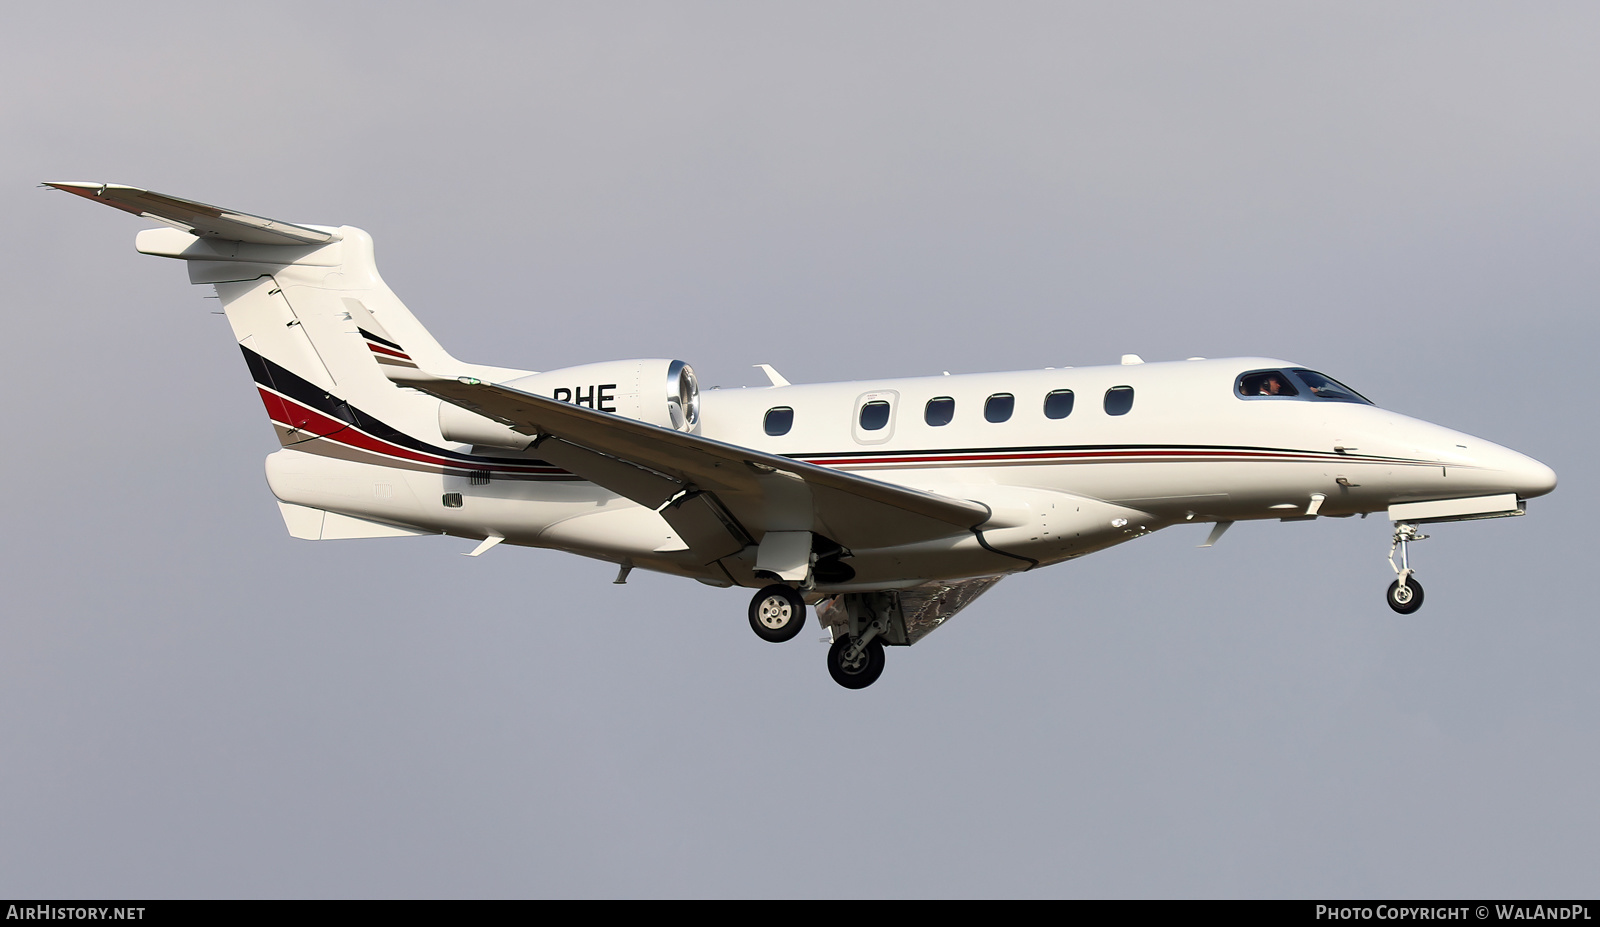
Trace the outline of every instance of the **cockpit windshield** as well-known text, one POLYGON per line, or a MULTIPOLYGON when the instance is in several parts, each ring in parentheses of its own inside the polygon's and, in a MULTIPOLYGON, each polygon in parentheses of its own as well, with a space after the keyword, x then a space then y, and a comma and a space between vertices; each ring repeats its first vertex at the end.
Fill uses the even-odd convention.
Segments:
POLYGON ((1268 399, 1325 400, 1371 404, 1369 400, 1330 377, 1305 368, 1292 368, 1285 370, 1255 370, 1241 374, 1236 382, 1236 395, 1246 399, 1268 399))
POLYGON ((1313 397, 1320 399, 1372 404, 1369 400, 1352 389, 1325 375, 1303 368, 1295 368, 1290 371, 1307 387, 1313 397))

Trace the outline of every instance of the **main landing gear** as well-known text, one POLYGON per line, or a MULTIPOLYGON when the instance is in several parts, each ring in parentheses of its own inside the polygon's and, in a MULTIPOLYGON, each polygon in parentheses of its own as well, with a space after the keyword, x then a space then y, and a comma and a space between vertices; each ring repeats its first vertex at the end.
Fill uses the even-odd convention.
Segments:
POLYGON ((863 689, 877 681, 885 667, 885 644, 908 644, 899 595, 892 593, 852 593, 832 598, 829 608, 819 608, 818 620, 829 628, 834 638, 827 657, 829 674, 837 684, 849 689, 863 689))
POLYGON ((798 591, 791 586, 779 583, 767 586, 755 594, 749 607, 749 618, 752 629, 763 640, 775 643, 785 642, 794 638, 803 629, 806 613, 806 604, 798 591))
POLYGON ((1421 534, 1414 523, 1397 522, 1388 562, 1399 577, 1389 586, 1386 598, 1390 608, 1401 614, 1412 614, 1420 608, 1424 599, 1423 587, 1413 576, 1413 570, 1409 567, 1408 546, 1409 542, 1424 540, 1429 536, 1421 534), (1400 560, 1396 564, 1395 555, 1398 550, 1400 560))
POLYGON ((884 647, 881 640, 875 636, 859 638, 841 634, 831 645, 828 655, 828 669, 831 676, 839 685, 851 689, 861 689, 871 685, 881 676, 885 665, 884 647))
MULTIPOLYGON (((898 600, 894 600, 893 608, 875 599, 884 598, 882 593, 868 595, 858 594, 834 597, 832 607, 838 610, 830 613, 828 604, 819 605, 818 621, 832 632, 833 642, 828 653, 829 674, 839 685, 851 689, 861 689, 871 685, 881 676, 885 665, 885 643, 906 644, 903 624, 897 624, 898 600)), ((793 639, 803 630, 807 607, 801 593, 790 584, 776 583, 762 588, 752 599, 748 610, 751 629, 764 641, 779 643, 793 639)))

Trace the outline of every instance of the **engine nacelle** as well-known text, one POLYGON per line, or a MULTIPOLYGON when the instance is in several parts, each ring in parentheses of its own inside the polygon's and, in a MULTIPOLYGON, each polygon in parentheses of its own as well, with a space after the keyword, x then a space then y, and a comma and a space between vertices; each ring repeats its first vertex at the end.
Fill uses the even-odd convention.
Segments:
MULTIPOLYGON (((524 377, 501 384, 511 388, 685 432, 699 433, 700 405, 698 384, 691 366, 679 360, 642 359, 603 362, 558 369, 524 377)), ((535 436, 522 434, 505 425, 448 402, 440 402, 439 425, 445 440, 476 445, 523 450, 531 443, 535 436)))

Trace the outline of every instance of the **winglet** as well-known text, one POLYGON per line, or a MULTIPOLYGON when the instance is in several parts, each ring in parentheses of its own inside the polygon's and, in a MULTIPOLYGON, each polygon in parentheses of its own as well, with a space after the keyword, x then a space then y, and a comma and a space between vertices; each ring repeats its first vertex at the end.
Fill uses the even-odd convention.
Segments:
POLYGON ((93 182, 44 182, 47 186, 108 205, 126 212, 156 220, 190 233, 199 238, 273 245, 327 244, 339 237, 331 232, 288 223, 151 192, 145 189, 122 185, 93 182))

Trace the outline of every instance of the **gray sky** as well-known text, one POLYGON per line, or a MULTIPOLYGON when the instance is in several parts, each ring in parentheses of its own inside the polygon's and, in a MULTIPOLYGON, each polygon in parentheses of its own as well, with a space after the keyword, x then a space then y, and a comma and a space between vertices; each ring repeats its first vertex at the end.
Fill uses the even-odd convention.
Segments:
POLYGON ((9 219, 0 266, 6 300, 3 610, 0 626, 0 896, 1593 896, 1600 870, 1600 684, 1595 673, 1593 352, 1600 222, 1600 9, 1589 3, 807 4, 64 4, 6 15, 0 34, 0 203, 9 219), (632 355, 686 358, 709 385, 760 384, 763 361, 798 381, 1242 354, 1284 356, 1332 373, 1386 406, 1518 448, 1556 468, 1563 483, 1521 519, 1441 526, 1415 552, 1429 602, 1405 619, 1386 609, 1385 520, 1239 524, 1216 549, 1194 550, 1205 530, 1176 528, 1075 563, 1008 580, 915 649, 896 649, 873 689, 848 693, 827 679, 817 632, 777 648, 749 633, 745 593, 640 573, 620 587, 606 566, 552 552, 503 549, 470 561, 470 542, 440 538, 310 543, 288 538, 261 474, 275 442, 223 320, 177 264, 133 253, 137 220, 32 186, 43 179, 117 181, 296 222, 360 225, 374 234, 385 279, 458 357, 537 369, 632 355))

